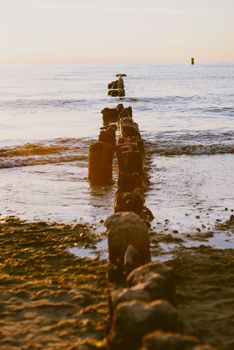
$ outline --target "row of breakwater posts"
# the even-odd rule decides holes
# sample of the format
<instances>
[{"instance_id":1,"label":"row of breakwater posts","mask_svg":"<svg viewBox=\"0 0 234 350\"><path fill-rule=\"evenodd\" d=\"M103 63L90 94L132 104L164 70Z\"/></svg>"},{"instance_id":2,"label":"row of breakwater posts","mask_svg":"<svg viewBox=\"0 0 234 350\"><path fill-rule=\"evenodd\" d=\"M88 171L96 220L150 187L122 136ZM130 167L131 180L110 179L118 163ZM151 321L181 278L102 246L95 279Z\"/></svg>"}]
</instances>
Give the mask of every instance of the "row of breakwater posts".
<instances>
[{"instance_id":1,"label":"row of breakwater posts","mask_svg":"<svg viewBox=\"0 0 234 350\"><path fill-rule=\"evenodd\" d=\"M172 269L160 261L151 261L149 233L150 223L153 217L152 213L145 205L144 193L150 183L145 168L145 147L138 126L134 121L131 107L125 108L122 104L118 104L116 108L104 108L101 112L103 116L103 125L100 129L99 140L91 144L89 150L89 179L92 185L108 185L112 183L112 167L114 155L116 154L118 163L118 182L114 202L114 213L105 220L107 231L109 258L107 275L112 287L109 300L109 311L110 323L105 346L110 350L215 350L209 345L203 343L197 338L184 334L184 325L180 319L176 305L176 288Z\"/></svg>"},{"instance_id":2,"label":"row of breakwater posts","mask_svg":"<svg viewBox=\"0 0 234 350\"><path fill-rule=\"evenodd\" d=\"M115 75L119 78L118 79L108 84L108 95L112 96L113 97L124 97L125 95L125 89L123 77L126 77L126 74L122 74L120 73Z\"/></svg>"}]
</instances>

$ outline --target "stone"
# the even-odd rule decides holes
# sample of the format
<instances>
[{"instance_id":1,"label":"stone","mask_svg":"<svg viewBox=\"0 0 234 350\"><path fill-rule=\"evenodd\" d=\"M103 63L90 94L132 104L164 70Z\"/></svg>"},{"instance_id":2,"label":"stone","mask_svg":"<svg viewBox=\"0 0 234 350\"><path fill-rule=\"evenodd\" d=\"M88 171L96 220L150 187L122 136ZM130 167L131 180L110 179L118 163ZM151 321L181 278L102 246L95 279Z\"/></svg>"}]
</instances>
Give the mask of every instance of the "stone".
<instances>
[{"instance_id":1,"label":"stone","mask_svg":"<svg viewBox=\"0 0 234 350\"><path fill-rule=\"evenodd\" d=\"M192 348L200 343L198 339L194 337L177 333L166 333L158 331L155 331L144 336L142 342L142 348L139 350L191 350Z\"/></svg>"},{"instance_id":2,"label":"stone","mask_svg":"<svg viewBox=\"0 0 234 350\"><path fill-rule=\"evenodd\" d=\"M114 310L112 325L107 340L107 346L109 350L121 350L126 349L137 350L141 345L141 340L144 335L150 332L157 330L168 332L177 332L180 327L180 323L176 309L166 301L158 300L150 303L146 303L139 301L133 301L120 303Z\"/></svg>"},{"instance_id":3,"label":"stone","mask_svg":"<svg viewBox=\"0 0 234 350\"><path fill-rule=\"evenodd\" d=\"M127 286L131 287L136 285L140 283L144 283L147 282L154 273L159 274L165 279L164 282L164 287L165 299L169 301L172 305L176 305L175 294L175 284L173 272L172 268L168 267L163 263L158 260L158 261L151 262L139 267L135 269L128 275L127 280Z\"/></svg>"},{"instance_id":4,"label":"stone","mask_svg":"<svg viewBox=\"0 0 234 350\"><path fill-rule=\"evenodd\" d=\"M148 275L148 280L146 280L143 284L143 282L136 285L135 287L140 285L144 291L148 293L149 296L151 301L159 299L166 299L167 292L166 289L166 278L157 273L153 272ZM171 301L169 300L168 300L169 302Z\"/></svg>"},{"instance_id":5,"label":"stone","mask_svg":"<svg viewBox=\"0 0 234 350\"><path fill-rule=\"evenodd\" d=\"M109 260L112 265L116 266L119 271L123 273L125 272L124 259L127 257L125 256L128 246L131 245L136 250L139 255L140 260L133 264L133 268L140 265L151 261L149 239L148 229L143 220L136 214L132 212L122 212L111 215L107 218L104 223L107 229L108 243L109 256ZM112 275L112 271L108 271L109 277L113 276ZM128 271L131 269L128 265Z\"/></svg>"},{"instance_id":6,"label":"stone","mask_svg":"<svg viewBox=\"0 0 234 350\"><path fill-rule=\"evenodd\" d=\"M161 274L153 273L149 276L149 280L144 283L140 283L132 287L128 288L117 289L111 293L111 309L113 310L119 303L129 301L138 300L146 302L150 302L154 301L158 299L165 300L165 278L160 275Z\"/></svg>"},{"instance_id":7,"label":"stone","mask_svg":"<svg viewBox=\"0 0 234 350\"><path fill-rule=\"evenodd\" d=\"M117 305L123 302L127 302L136 300L145 302L149 302L151 301L149 293L142 288L142 283L138 285L131 288L124 288L115 290L111 293L110 298L109 304L110 312L110 318L112 321L113 314L115 309Z\"/></svg>"}]
</instances>

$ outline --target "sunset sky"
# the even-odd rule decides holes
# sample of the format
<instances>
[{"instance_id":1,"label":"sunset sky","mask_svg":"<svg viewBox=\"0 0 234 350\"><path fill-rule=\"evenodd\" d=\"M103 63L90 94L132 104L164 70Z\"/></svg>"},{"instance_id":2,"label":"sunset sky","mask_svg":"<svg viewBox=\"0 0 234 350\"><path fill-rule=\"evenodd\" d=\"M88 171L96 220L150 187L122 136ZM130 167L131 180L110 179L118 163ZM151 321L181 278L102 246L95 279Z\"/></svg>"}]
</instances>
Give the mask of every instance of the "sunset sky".
<instances>
[{"instance_id":1,"label":"sunset sky","mask_svg":"<svg viewBox=\"0 0 234 350\"><path fill-rule=\"evenodd\" d=\"M1 38L0 53L0 63L43 63L116 62L180 62L187 61L190 56L195 56L200 62L213 61L234 61L234 0L120 0L116 1L104 0L0 0L0 34Z\"/></svg>"}]
</instances>

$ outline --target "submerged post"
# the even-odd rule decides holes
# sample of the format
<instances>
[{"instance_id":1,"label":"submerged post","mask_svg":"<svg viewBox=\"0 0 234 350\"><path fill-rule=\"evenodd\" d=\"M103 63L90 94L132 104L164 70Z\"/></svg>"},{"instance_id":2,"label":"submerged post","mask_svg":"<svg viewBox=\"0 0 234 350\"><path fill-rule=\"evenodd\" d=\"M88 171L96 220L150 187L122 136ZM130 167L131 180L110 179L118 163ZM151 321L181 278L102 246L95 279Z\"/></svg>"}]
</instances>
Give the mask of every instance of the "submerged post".
<instances>
[{"instance_id":1,"label":"submerged post","mask_svg":"<svg viewBox=\"0 0 234 350\"><path fill-rule=\"evenodd\" d=\"M195 64L195 60L194 57L191 57L191 65L194 65Z\"/></svg>"}]
</instances>

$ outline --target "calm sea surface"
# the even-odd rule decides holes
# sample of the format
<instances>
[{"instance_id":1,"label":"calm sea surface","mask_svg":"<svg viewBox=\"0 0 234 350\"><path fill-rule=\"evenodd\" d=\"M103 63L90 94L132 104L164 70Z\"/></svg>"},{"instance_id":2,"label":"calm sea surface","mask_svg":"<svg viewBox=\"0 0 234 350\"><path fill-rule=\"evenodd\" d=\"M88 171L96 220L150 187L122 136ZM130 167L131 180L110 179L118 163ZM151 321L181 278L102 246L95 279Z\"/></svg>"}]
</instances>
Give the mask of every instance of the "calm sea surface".
<instances>
[{"instance_id":1,"label":"calm sea surface","mask_svg":"<svg viewBox=\"0 0 234 350\"><path fill-rule=\"evenodd\" d=\"M188 64L114 65L0 65L0 215L17 215L26 220L52 220L70 222L77 220L91 223L99 228L99 221L111 213L115 190L115 185L109 187L91 188L87 180L87 156L89 143L97 138L102 121L101 110L105 107L115 107L121 100L107 96L107 83L115 79L115 72L125 72L129 76L125 79L126 97L121 101L126 106L132 105L134 118L139 125L142 134L152 154L151 185L147 195L147 204L156 216L153 225L156 231L171 233L176 230L185 238L189 236L188 245L199 245L205 236L212 232L209 244L221 247L234 247L233 232L219 232L216 224L227 219L233 214L234 200L234 64L198 64L192 67Z\"/></svg>"}]
</instances>

